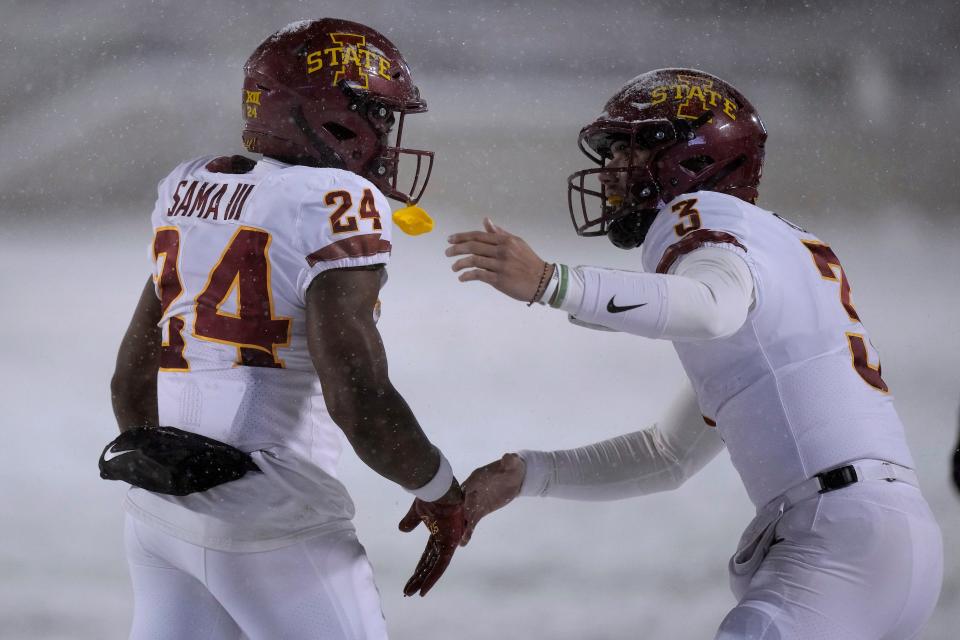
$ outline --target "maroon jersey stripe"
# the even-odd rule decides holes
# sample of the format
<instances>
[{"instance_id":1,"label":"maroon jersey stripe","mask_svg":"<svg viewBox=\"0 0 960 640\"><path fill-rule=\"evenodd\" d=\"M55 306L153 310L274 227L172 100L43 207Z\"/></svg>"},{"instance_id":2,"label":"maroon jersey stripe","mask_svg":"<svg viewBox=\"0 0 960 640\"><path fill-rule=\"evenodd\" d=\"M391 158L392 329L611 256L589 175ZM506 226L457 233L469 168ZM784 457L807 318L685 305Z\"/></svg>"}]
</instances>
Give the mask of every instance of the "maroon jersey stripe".
<instances>
[{"instance_id":1,"label":"maroon jersey stripe","mask_svg":"<svg viewBox=\"0 0 960 640\"><path fill-rule=\"evenodd\" d=\"M312 266L319 262L331 261L353 257L366 257L391 251L391 242L381 239L381 234L376 233L355 236L337 241L306 256L307 263Z\"/></svg>"},{"instance_id":2,"label":"maroon jersey stripe","mask_svg":"<svg viewBox=\"0 0 960 640\"><path fill-rule=\"evenodd\" d=\"M681 240L667 248L657 267L656 272L662 274L667 272L677 259L707 244L726 243L736 246L745 251L748 251L731 233L702 229L690 233Z\"/></svg>"}]
</instances>

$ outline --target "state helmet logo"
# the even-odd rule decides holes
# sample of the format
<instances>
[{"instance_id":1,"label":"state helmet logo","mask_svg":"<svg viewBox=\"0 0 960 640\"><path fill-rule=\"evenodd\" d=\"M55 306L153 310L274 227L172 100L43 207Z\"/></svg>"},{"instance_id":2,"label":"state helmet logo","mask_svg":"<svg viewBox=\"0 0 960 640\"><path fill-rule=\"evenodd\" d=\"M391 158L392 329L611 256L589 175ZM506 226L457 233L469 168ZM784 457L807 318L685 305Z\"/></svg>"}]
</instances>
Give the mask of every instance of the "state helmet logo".
<instances>
[{"instance_id":1,"label":"state helmet logo","mask_svg":"<svg viewBox=\"0 0 960 640\"><path fill-rule=\"evenodd\" d=\"M306 71L308 75L315 73L325 68L335 69L331 83L335 86L345 79L352 87L360 89L368 89L370 76L376 76L389 81L393 80L389 73L393 63L383 53L367 46L365 35L341 32L329 33L331 46L310 52L306 57Z\"/></svg>"},{"instance_id":2,"label":"state helmet logo","mask_svg":"<svg viewBox=\"0 0 960 640\"><path fill-rule=\"evenodd\" d=\"M691 75L677 74L674 84L656 86L650 91L651 107L660 104L671 98L673 102L678 103L676 117L683 120L695 120L708 110L717 113L718 109L732 120L736 120L738 107L736 103L714 89L714 81L705 78Z\"/></svg>"}]
</instances>

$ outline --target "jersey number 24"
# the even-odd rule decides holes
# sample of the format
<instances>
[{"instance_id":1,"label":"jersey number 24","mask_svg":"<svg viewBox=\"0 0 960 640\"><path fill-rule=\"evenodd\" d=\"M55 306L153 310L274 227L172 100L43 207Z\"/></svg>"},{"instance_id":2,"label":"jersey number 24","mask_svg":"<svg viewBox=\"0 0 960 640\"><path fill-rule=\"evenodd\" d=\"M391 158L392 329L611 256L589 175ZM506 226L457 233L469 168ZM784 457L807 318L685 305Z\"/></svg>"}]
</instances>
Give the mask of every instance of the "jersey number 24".
<instances>
[{"instance_id":1,"label":"jersey number 24","mask_svg":"<svg viewBox=\"0 0 960 640\"><path fill-rule=\"evenodd\" d=\"M237 230L208 276L205 286L194 302L194 336L200 339L235 346L238 365L282 368L283 364L275 352L290 342L290 318L274 317L268 251L271 240L270 234L262 230L244 226ZM180 233L176 227L159 227L155 233L153 249L155 261L164 256L158 279L162 313L183 293L183 287L179 272ZM168 321L168 338L161 344L160 369L167 371L188 371L190 366L183 353L185 344L182 334L185 324L182 316L171 316ZM237 303L233 313L220 308L235 294Z\"/></svg>"}]
</instances>

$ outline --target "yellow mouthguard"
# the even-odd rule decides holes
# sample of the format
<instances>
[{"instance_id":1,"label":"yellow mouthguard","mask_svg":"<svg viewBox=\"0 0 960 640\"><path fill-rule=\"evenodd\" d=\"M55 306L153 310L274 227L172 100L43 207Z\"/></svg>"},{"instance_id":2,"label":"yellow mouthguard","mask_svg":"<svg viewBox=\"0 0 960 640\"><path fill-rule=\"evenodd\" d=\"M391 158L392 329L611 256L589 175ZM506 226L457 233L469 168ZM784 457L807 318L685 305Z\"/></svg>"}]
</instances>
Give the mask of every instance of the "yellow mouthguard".
<instances>
[{"instance_id":1,"label":"yellow mouthguard","mask_svg":"<svg viewBox=\"0 0 960 640\"><path fill-rule=\"evenodd\" d=\"M413 236L427 233L433 230L434 226L434 222L424 209L412 203L408 203L405 207L399 209L393 213L392 217L394 224L407 234Z\"/></svg>"},{"instance_id":2,"label":"yellow mouthguard","mask_svg":"<svg viewBox=\"0 0 960 640\"><path fill-rule=\"evenodd\" d=\"M623 196L615 195L611 195L606 198L607 204L614 206L618 206L622 204L624 199Z\"/></svg>"}]
</instances>

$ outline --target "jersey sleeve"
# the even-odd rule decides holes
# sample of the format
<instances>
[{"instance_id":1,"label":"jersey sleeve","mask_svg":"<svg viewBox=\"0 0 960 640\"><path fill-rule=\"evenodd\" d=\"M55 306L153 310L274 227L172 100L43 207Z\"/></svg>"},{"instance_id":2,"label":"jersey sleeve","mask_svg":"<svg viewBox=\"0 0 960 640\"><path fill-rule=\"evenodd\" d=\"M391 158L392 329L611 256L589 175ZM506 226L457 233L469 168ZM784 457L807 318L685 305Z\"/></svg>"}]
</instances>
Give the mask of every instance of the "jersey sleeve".
<instances>
[{"instance_id":1,"label":"jersey sleeve","mask_svg":"<svg viewBox=\"0 0 960 640\"><path fill-rule=\"evenodd\" d=\"M322 272L332 269L368 266L388 263L391 251L392 224L390 206L384 195L372 184L358 176L338 171L342 174L338 180L310 189L299 205L298 225L303 263L303 270L299 279L299 292L301 300L305 299L306 291L313 279Z\"/></svg>"},{"instance_id":2,"label":"jersey sleeve","mask_svg":"<svg viewBox=\"0 0 960 640\"><path fill-rule=\"evenodd\" d=\"M736 198L723 194L705 191L681 196L668 203L660 212L644 245L643 263L645 271L664 274L672 273L681 258L702 247L716 247L740 254L750 266L749 251L750 230L748 221Z\"/></svg>"},{"instance_id":3,"label":"jersey sleeve","mask_svg":"<svg viewBox=\"0 0 960 640\"><path fill-rule=\"evenodd\" d=\"M691 387L687 384L660 422L652 427L576 449L546 452L525 450L518 453L527 464L520 496L539 496L588 501L617 500L675 489L705 466L725 447L717 430L709 425L700 410Z\"/></svg>"}]
</instances>

